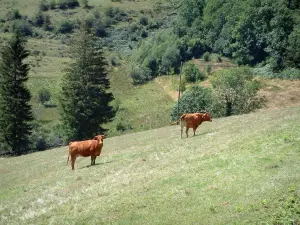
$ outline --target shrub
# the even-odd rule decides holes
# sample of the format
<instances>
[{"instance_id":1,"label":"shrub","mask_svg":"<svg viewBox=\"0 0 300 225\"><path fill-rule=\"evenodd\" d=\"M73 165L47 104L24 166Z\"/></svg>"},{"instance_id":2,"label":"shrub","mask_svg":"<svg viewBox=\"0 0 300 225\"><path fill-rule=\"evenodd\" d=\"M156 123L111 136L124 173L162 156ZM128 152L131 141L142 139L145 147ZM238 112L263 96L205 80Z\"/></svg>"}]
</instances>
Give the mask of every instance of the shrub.
<instances>
[{"instance_id":1,"label":"shrub","mask_svg":"<svg viewBox=\"0 0 300 225\"><path fill-rule=\"evenodd\" d=\"M49 3L49 7L51 10L55 9L56 5L56 0L50 0Z\"/></svg>"},{"instance_id":2,"label":"shrub","mask_svg":"<svg viewBox=\"0 0 300 225\"><path fill-rule=\"evenodd\" d=\"M151 70L149 68L137 65L132 65L130 69L129 74L133 81L133 84L142 84L152 79L151 72Z\"/></svg>"},{"instance_id":3,"label":"shrub","mask_svg":"<svg viewBox=\"0 0 300 225\"><path fill-rule=\"evenodd\" d=\"M18 31L22 33L23 36L32 36L33 33L32 28L28 22L24 20L16 20L13 22L13 26L12 28L13 32L14 32Z\"/></svg>"},{"instance_id":4,"label":"shrub","mask_svg":"<svg viewBox=\"0 0 300 225\"><path fill-rule=\"evenodd\" d=\"M66 20L61 20L63 21L59 21L57 24L55 29L57 33L71 33L73 31L74 27L74 26L73 22Z\"/></svg>"},{"instance_id":5,"label":"shrub","mask_svg":"<svg viewBox=\"0 0 300 225\"><path fill-rule=\"evenodd\" d=\"M114 66L118 66L121 64L118 62L118 58L115 56L111 56L110 59L111 65Z\"/></svg>"},{"instance_id":6,"label":"shrub","mask_svg":"<svg viewBox=\"0 0 300 225\"><path fill-rule=\"evenodd\" d=\"M207 74L209 74L209 76L212 72L212 68L209 64L206 69Z\"/></svg>"},{"instance_id":7,"label":"shrub","mask_svg":"<svg viewBox=\"0 0 300 225\"><path fill-rule=\"evenodd\" d=\"M240 68L233 68L226 70L217 71L212 78L211 81L213 87L214 97L214 112L219 116L229 116L239 114L248 113L257 109L261 107L262 99L258 95L258 91L260 87L259 83L255 80L254 80L252 71L246 67Z\"/></svg>"},{"instance_id":8,"label":"shrub","mask_svg":"<svg viewBox=\"0 0 300 225\"><path fill-rule=\"evenodd\" d=\"M84 8L88 8L89 7L88 4L88 0L80 0L80 6L82 6Z\"/></svg>"},{"instance_id":9,"label":"shrub","mask_svg":"<svg viewBox=\"0 0 300 225\"><path fill-rule=\"evenodd\" d=\"M196 86L189 89L191 90L186 91L182 97L179 101L179 113L178 117L185 113L193 113L203 111L209 111L212 107L213 100L212 97L212 93L211 89L200 86ZM178 101L173 107L171 113L171 119L172 121L176 121L178 119L177 114Z\"/></svg>"},{"instance_id":10,"label":"shrub","mask_svg":"<svg viewBox=\"0 0 300 225\"><path fill-rule=\"evenodd\" d=\"M158 72L163 75L164 74L168 74L171 69L174 68L178 67L180 64L180 52L176 44L172 44L174 45L169 46L166 50L162 56L161 61Z\"/></svg>"},{"instance_id":11,"label":"shrub","mask_svg":"<svg viewBox=\"0 0 300 225\"><path fill-rule=\"evenodd\" d=\"M139 24L144 25L144 26L148 25L148 18L145 16L141 16L139 20Z\"/></svg>"},{"instance_id":12,"label":"shrub","mask_svg":"<svg viewBox=\"0 0 300 225\"><path fill-rule=\"evenodd\" d=\"M100 12L98 6L96 9L95 7L92 11L92 13L96 19L100 19Z\"/></svg>"},{"instance_id":13,"label":"shrub","mask_svg":"<svg viewBox=\"0 0 300 225\"><path fill-rule=\"evenodd\" d=\"M204 62L205 61L210 61L210 56L209 52L205 52L203 55Z\"/></svg>"},{"instance_id":14,"label":"shrub","mask_svg":"<svg viewBox=\"0 0 300 225\"><path fill-rule=\"evenodd\" d=\"M87 25L87 26L91 28L93 25L94 27L95 19L95 18L93 14L91 13L89 13L85 18L85 22Z\"/></svg>"},{"instance_id":15,"label":"shrub","mask_svg":"<svg viewBox=\"0 0 300 225\"><path fill-rule=\"evenodd\" d=\"M44 22L44 16L40 10L35 14L35 15L32 20L34 25L37 26L43 26Z\"/></svg>"},{"instance_id":16,"label":"shrub","mask_svg":"<svg viewBox=\"0 0 300 225\"><path fill-rule=\"evenodd\" d=\"M17 20L21 19L21 14L20 14L18 9L14 9L9 11L8 11L6 16L7 20Z\"/></svg>"},{"instance_id":17,"label":"shrub","mask_svg":"<svg viewBox=\"0 0 300 225\"><path fill-rule=\"evenodd\" d=\"M78 0L65 0L66 2L66 6L69 8L74 8L79 6L79 4Z\"/></svg>"},{"instance_id":18,"label":"shrub","mask_svg":"<svg viewBox=\"0 0 300 225\"><path fill-rule=\"evenodd\" d=\"M41 0L39 4L39 10L43 11L47 11L49 9L49 5L46 0Z\"/></svg>"},{"instance_id":19,"label":"shrub","mask_svg":"<svg viewBox=\"0 0 300 225\"><path fill-rule=\"evenodd\" d=\"M204 80L205 78L204 74L200 72L196 65L192 63L188 63L184 65L183 72L185 76L185 81L188 82L195 82L197 80Z\"/></svg>"},{"instance_id":20,"label":"shrub","mask_svg":"<svg viewBox=\"0 0 300 225\"><path fill-rule=\"evenodd\" d=\"M40 89L38 92L38 102L44 105L45 105L45 103L49 101L51 97L51 93L48 89L42 88L44 89Z\"/></svg>"}]
</instances>

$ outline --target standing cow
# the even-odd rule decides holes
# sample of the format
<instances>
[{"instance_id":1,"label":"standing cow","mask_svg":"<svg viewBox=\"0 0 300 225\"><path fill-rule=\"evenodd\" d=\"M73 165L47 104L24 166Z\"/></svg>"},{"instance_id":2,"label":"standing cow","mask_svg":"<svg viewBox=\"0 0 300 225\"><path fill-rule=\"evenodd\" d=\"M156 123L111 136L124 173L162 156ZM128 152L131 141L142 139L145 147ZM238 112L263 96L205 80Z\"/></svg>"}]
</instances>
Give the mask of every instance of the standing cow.
<instances>
[{"instance_id":1,"label":"standing cow","mask_svg":"<svg viewBox=\"0 0 300 225\"><path fill-rule=\"evenodd\" d=\"M178 124L179 120L180 121L181 129L181 139L184 125L186 128L186 135L188 138L188 132L189 128L193 128L194 135L195 137L195 132L198 127L202 122L207 121L212 121L211 116L209 112L204 112L206 113L189 113L183 114L177 122L171 123L172 124Z\"/></svg>"},{"instance_id":2,"label":"standing cow","mask_svg":"<svg viewBox=\"0 0 300 225\"><path fill-rule=\"evenodd\" d=\"M103 135L96 135L93 140L80 141L74 142L70 142L69 145L69 153L67 161L67 166L68 164L70 155L71 156L71 160L72 170L74 170L74 166L76 159L77 156L79 155L85 157L91 156L91 165L95 165L95 163L96 157L100 155L103 145L103 139L106 137Z\"/></svg>"}]
</instances>

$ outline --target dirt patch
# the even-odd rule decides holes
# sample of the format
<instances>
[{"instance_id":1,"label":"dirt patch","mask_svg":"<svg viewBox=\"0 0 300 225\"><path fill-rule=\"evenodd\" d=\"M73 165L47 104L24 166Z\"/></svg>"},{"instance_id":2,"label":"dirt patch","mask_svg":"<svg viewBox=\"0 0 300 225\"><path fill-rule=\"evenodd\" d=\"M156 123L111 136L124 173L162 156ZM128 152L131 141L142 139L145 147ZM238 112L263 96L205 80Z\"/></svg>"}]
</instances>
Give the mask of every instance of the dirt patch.
<instances>
[{"instance_id":1,"label":"dirt patch","mask_svg":"<svg viewBox=\"0 0 300 225\"><path fill-rule=\"evenodd\" d=\"M155 80L164 90L174 101L178 99L178 91L172 90L173 83L177 78L170 77L166 76L160 76L162 77L157 77ZM178 82L179 84L179 80L178 78Z\"/></svg>"},{"instance_id":2,"label":"dirt patch","mask_svg":"<svg viewBox=\"0 0 300 225\"><path fill-rule=\"evenodd\" d=\"M270 109L286 107L291 106L295 106L300 105L300 80L292 80L294 81L289 80L271 79L272 80L265 79L264 80L260 80L261 85L262 83L262 89L259 91L259 95L265 98L266 100L265 105L263 109Z\"/></svg>"},{"instance_id":3,"label":"dirt patch","mask_svg":"<svg viewBox=\"0 0 300 225\"><path fill-rule=\"evenodd\" d=\"M206 73L209 66L211 67L211 73L215 72L219 70L233 67L237 67L238 66L234 64L229 60L224 58L222 62L206 61L199 59L193 59L193 63L197 66L200 71Z\"/></svg>"},{"instance_id":4,"label":"dirt patch","mask_svg":"<svg viewBox=\"0 0 300 225\"><path fill-rule=\"evenodd\" d=\"M268 79L264 79L260 78L259 81L261 83L262 87L259 92L259 96L263 97L266 101L265 100L264 106L261 110L269 109L273 109L300 105L300 80L292 80ZM178 97L178 91L171 90L173 85L172 83L176 82L176 78L168 76L162 76L164 77L159 77L154 80L156 81L173 100L176 101ZM200 84L202 86L211 88L211 84L208 79Z\"/></svg>"}]
</instances>

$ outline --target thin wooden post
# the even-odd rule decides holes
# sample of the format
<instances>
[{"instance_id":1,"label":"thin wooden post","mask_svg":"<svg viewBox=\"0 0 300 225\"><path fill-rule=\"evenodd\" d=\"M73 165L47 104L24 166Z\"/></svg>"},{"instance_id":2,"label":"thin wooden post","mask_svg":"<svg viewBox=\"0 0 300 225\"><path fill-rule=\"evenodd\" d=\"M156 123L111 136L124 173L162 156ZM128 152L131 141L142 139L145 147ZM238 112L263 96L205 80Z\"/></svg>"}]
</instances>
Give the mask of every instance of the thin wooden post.
<instances>
[{"instance_id":1,"label":"thin wooden post","mask_svg":"<svg viewBox=\"0 0 300 225\"><path fill-rule=\"evenodd\" d=\"M179 118L179 105L180 95L181 81L182 67L183 63L181 60L181 64L179 78L179 84L178 93L178 97L177 112L177 121Z\"/></svg>"}]
</instances>

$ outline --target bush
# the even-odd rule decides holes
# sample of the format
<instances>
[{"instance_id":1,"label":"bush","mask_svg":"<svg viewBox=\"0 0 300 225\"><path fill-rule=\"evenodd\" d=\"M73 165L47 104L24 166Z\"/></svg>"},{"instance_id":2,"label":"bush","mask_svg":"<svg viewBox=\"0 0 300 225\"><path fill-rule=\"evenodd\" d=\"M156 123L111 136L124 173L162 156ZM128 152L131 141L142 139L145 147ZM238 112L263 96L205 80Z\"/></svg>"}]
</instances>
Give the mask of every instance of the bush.
<instances>
[{"instance_id":1,"label":"bush","mask_svg":"<svg viewBox=\"0 0 300 225\"><path fill-rule=\"evenodd\" d=\"M111 65L114 66L119 66L120 64L117 57L115 56L111 56L110 59Z\"/></svg>"},{"instance_id":2,"label":"bush","mask_svg":"<svg viewBox=\"0 0 300 225\"><path fill-rule=\"evenodd\" d=\"M88 0L80 0L80 6L82 6L84 8L88 8L89 7L88 4Z\"/></svg>"},{"instance_id":3,"label":"bush","mask_svg":"<svg viewBox=\"0 0 300 225\"><path fill-rule=\"evenodd\" d=\"M51 10L55 9L56 5L56 0L50 0L49 3L49 7Z\"/></svg>"},{"instance_id":4,"label":"bush","mask_svg":"<svg viewBox=\"0 0 300 225\"><path fill-rule=\"evenodd\" d=\"M61 20L63 21L59 21L57 24L55 29L57 33L71 33L73 31L74 27L74 26L73 22L66 20Z\"/></svg>"},{"instance_id":5,"label":"bush","mask_svg":"<svg viewBox=\"0 0 300 225\"><path fill-rule=\"evenodd\" d=\"M178 68L178 67L180 64L180 52L176 44L172 44L174 45L169 46L166 50L162 56L161 63L158 70L159 74L164 75L169 73L169 70L170 72L172 68Z\"/></svg>"},{"instance_id":6,"label":"bush","mask_svg":"<svg viewBox=\"0 0 300 225\"><path fill-rule=\"evenodd\" d=\"M23 36L32 36L33 34L32 28L28 22L24 20L16 20L13 22L13 26L12 28L13 32L17 32L17 31L21 32Z\"/></svg>"},{"instance_id":7,"label":"bush","mask_svg":"<svg viewBox=\"0 0 300 225\"><path fill-rule=\"evenodd\" d=\"M185 113L192 113L204 111L210 111L212 107L213 102L211 89L200 86L196 86L189 89L191 90L186 91L182 97L179 101L179 114L178 116L180 116ZM177 121L178 117L177 116L177 112L178 102L173 106L171 113L171 120L173 121Z\"/></svg>"},{"instance_id":8,"label":"bush","mask_svg":"<svg viewBox=\"0 0 300 225\"><path fill-rule=\"evenodd\" d=\"M228 116L247 113L251 112L261 107L262 99L258 95L258 91L260 87L258 81L254 80L252 71L246 67L239 68L233 68L226 70L217 71L212 78L211 81L213 87L214 99L214 112L219 116Z\"/></svg>"},{"instance_id":9,"label":"bush","mask_svg":"<svg viewBox=\"0 0 300 225\"><path fill-rule=\"evenodd\" d=\"M188 63L184 65L183 70L183 74L184 72L186 82L195 82L197 80L201 80L201 81L205 79L205 78L204 74L200 72L196 65L192 63Z\"/></svg>"},{"instance_id":10,"label":"bush","mask_svg":"<svg viewBox=\"0 0 300 225\"><path fill-rule=\"evenodd\" d=\"M144 26L148 25L148 18L145 16L141 16L139 20L139 24L144 25Z\"/></svg>"},{"instance_id":11,"label":"bush","mask_svg":"<svg viewBox=\"0 0 300 225\"><path fill-rule=\"evenodd\" d=\"M41 89L38 92L38 102L44 105L45 105L45 103L49 101L51 97L51 92L47 89L43 89L45 88Z\"/></svg>"},{"instance_id":12,"label":"bush","mask_svg":"<svg viewBox=\"0 0 300 225\"><path fill-rule=\"evenodd\" d=\"M141 84L146 83L146 82L151 80L152 78L151 74L151 70L149 68L137 65L132 65L130 69L129 74L133 81L133 84Z\"/></svg>"},{"instance_id":13,"label":"bush","mask_svg":"<svg viewBox=\"0 0 300 225\"><path fill-rule=\"evenodd\" d=\"M207 74L210 75L212 72L212 68L209 64L206 69Z\"/></svg>"},{"instance_id":14,"label":"bush","mask_svg":"<svg viewBox=\"0 0 300 225\"><path fill-rule=\"evenodd\" d=\"M78 0L65 0L66 2L67 7L70 8L74 8L79 6L79 4Z\"/></svg>"},{"instance_id":15,"label":"bush","mask_svg":"<svg viewBox=\"0 0 300 225\"><path fill-rule=\"evenodd\" d=\"M210 56L209 52L205 52L203 55L204 62L205 61L210 61Z\"/></svg>"},{"instance_id":16,"label":"bush","mask_svg":"<svg viewBox=\"0 0 300 225\"><path fill-rule=\"evenodd\" d=\"M44 16L40 10L35 14L35 15L32 20L34 25L37 26L43 26L44 22Z\"/></svg>"},{"instance_id":17,"label":"bush","mask_svg":"<svg viewBox=\"0 0 300 225\"><path fill-rule=\"evenodd\" d=\"M47 11L49 9L49 5L46 0L41 0L39 4L39 10L43 11Z\"/></svg>"}]
</instances>

